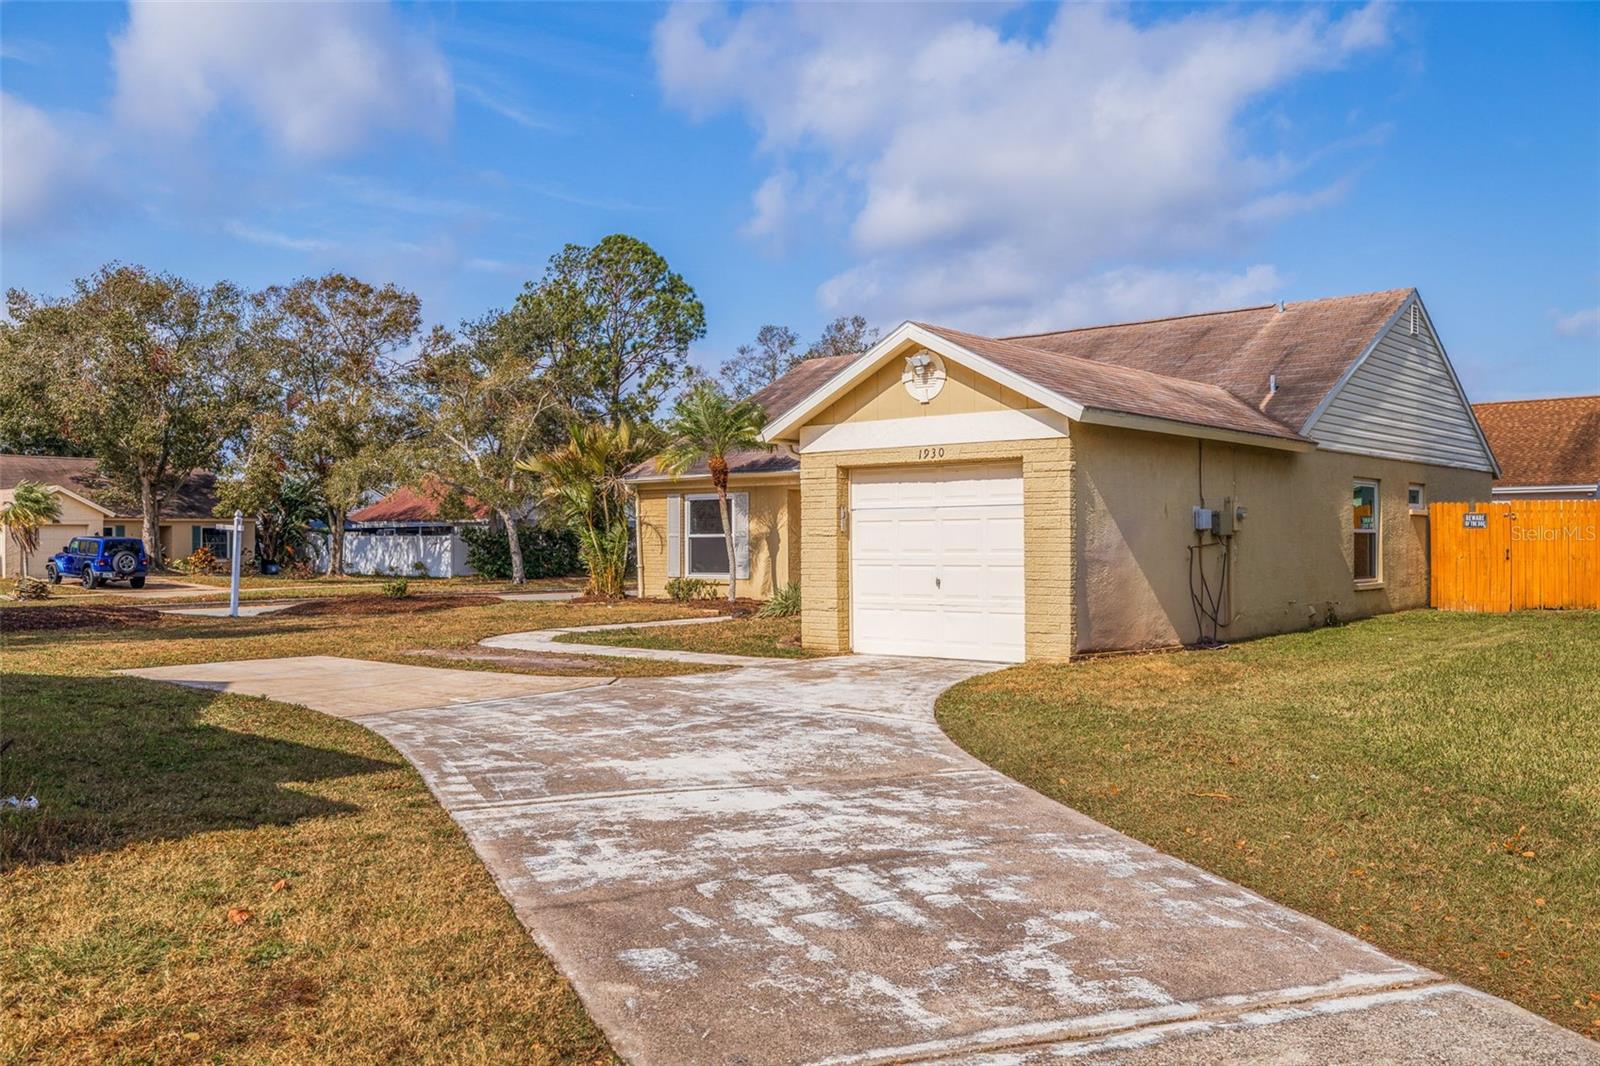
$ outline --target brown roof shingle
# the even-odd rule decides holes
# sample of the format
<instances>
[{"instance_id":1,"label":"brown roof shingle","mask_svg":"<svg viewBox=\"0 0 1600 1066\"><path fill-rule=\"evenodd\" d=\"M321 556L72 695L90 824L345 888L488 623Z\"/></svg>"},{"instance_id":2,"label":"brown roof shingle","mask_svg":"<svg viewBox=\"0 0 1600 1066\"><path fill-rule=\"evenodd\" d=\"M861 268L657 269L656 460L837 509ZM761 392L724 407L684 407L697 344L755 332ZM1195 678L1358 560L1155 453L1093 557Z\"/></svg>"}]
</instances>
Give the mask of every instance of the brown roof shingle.
<instances>
[{"instance_id":1,"label":"brown roof shingle","mask_svg":"<svg viewBox=\"0 0 1600 1066\"><path fill-rule=\"evenodd\" d=\"M1600 395L1475 404L1474 411L1503 472L1496 486L1571 485L1600 485Z\"/></svg>"},{"instance_id":2,"label":"brown roof shingle","mask_svg":"<svg viewBox=\"0 0 1600 1066\"><path fill-rule=\"evenodd\" d=\"M98 471L98 459L88 458L0 454L0 489L10 489L23 480L58 486L85 498L121 517L138 517L138 501L114 485ZM187 519L212 517L217 505L215 476L208 472L196 472L169 495L162 507L162 518Z\"/></svg>"},{"instance_id":3,"label":"brown roof shingle","mask_svg":"<svg viewBox=\"0 0 1600 1066\"><path fill-rule=\"evenodd\" d=\"M765 409L769 422L798 403L833 376L853 363L861 353L846 355L805 359L796 364L776 381L754 394L751 398Z\"/></svg>"},{"instance_id":4,"label":"brown roof shingle","mask_svg":"<svg viewBox=\"0 0 1600 1066\"><path fill-rule=\"evenodd\" d=\"M1382 292L1287 303L1282 311L1270 305L1003 339L1036 349L1218 386L1296 432L1414 290L1395 289ZM1278 392L1269 395L1268 384L1270 375L1277 376Z\"/></svg>"},{"instance_id":5,"label":"brown roof shingle","mask_svg":"<svg viewBox=\"0 0 1600 1066\"><path fill-rule=\"evenodd\" d=\"M1305 439L1282 424L1265 415L1217 385L1153 373L1140 369L1030 348L1021 343L986 338L941 327L923 325L927 329L980 356L1053 392L1089 407L1292 440Z\"/></svg>"},{"instance_id":6,"label":"brown roof shingle","mask_svg":"<svg viewBox=\"0 0 1600 1066\"><path fill-rule=\"evenodd\" d=\"M374 503L349 513L350 520L358 522L425 522L439 519L442 506L452 493L449 486L431 475L424 477L419 486L401 486ZM459 499L472 517L481 520L489 517L492 509L470 496L463 496Z\"/></svg>"},{"instance_id":7,"label":"brown roof shingle","mask_svg":"<svg viewBox=\"0 0 1600 1066\"><path fill-rule=\"evenodd\" d=\"M1373 293L1246 308L995 339L940 326L922 326L1065 397L1092 407L1296 440L1307 419L1415 290L1395 289ZM772 420L778 418L856 358L847 356L804 362L758 395ZM1268 388L1275 376L1277 392Z\"/></svg>"},{"instance_id":8,"label":"brown roof shingle","mask_svg":"<svg viewBox=\"0 0 1600 1066\"><path fill-rule=\"evenodd\" d=\"M757 450L732 452L727 455L730 473L739 475L793 472L799 470L799 460L780 446L770 451ZM626 477L631 480L670 476L663 473L658 460L654 458L639 464L627 472ZM676 476L688 478L709 476L709 468L706 460L700 459Z\"/></svg>"}]
</instances>

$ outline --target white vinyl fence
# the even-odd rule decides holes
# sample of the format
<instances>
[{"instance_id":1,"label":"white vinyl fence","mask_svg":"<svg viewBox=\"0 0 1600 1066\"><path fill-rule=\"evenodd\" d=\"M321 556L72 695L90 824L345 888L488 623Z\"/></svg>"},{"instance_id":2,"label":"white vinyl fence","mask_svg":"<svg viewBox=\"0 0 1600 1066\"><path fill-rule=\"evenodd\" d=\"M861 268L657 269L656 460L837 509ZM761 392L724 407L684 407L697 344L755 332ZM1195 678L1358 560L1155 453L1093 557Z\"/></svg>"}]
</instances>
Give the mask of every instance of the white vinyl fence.
<instances>
[{"instance_id":1,"label":"white vinyl fence","mask_svg":"<svg viewBox=\"0 0 1600 1066\"><path fill-rule=\"evenodd\" d=\"M347 529L344 539L344 569L347 574L418 576L417 564L422 563L428 577L447 577L471 575L477 572L466 563L466 544L459 534L414 533L407 531L365 532ZM313 565L322 568L327 563L326 535L309 537L307 545Z\"/></svg>"}]
</instances>

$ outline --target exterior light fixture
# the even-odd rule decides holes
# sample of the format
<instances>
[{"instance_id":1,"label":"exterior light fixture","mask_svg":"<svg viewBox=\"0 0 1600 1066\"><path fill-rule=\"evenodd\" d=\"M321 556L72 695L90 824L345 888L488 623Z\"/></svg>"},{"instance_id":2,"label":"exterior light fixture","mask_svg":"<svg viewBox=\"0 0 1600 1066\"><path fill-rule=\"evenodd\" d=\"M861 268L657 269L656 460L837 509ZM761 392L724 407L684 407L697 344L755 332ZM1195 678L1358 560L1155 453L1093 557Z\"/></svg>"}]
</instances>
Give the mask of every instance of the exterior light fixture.
<instances>
[{"instance_id":1,"label":"exterior light fixture","mask_svg":"<svg viewBox=\"0 0 1600 1066\"><path fill-rule=\"evenodd\" d=\"M902 383L909 394L921 404L927 404L940 392L945 382L946 374L942 359L936 354L926 349L917 349L905 356L905 369L902 374Z\"/></svg>"}]
</instances>

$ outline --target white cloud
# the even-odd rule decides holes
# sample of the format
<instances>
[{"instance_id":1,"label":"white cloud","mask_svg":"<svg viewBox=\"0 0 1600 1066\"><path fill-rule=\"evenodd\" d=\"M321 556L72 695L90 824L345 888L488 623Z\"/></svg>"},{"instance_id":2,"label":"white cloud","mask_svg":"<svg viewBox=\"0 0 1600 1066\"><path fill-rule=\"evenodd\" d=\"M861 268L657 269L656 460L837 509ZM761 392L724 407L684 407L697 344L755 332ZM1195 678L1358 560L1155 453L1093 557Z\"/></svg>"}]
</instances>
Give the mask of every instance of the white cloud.
<instances>
[{"instance_id":1,"label":"white cloud","mask_svg":"<svg viewBox=\"0 0 1600 1066\"><path fill-rule=\"evenodd\" d=\"M1555 313L1554 331L1559 335L1569 337L1600 337L1600 306L1582 309L1568 314Z\"/></svg>"},{"instance_id":2,"label":"white cloud","mask_svg":"<svg viewBox=\"0 0 1600 1066\"><path fill-rule=\"evenodd\" d=\"M251 113L278 147L297 156L324 157L350 152L378 129L439 136L448 128L452 103L451 77L443 57L432 42L403 25L388 5L364 3L275 4L258 2L183 4L140 1L131 4L128 28L113 40L117 114L125 121L141 129L179 136L193 134L207 118L224 106L237 105Z\"/></svg>"},{"instance_id":3,"label":"white cloud","mask_svg":"<svg viewBox=\"0 0 1600 1066\"><path fill-rule=\"evenodd\" d=\"M0 182L0 226L19 229L41 224L91 184L94 165L103 152L98 136L80 123L70 123L67 129L45 112L9 93L0 92L0 158L5 162Z\"/></svg>"},{"instance_id":4,"label":"white cloud","mask_svg":"<svg viewBox=\"0 0 1600 1066\"><path fill-rule=\"evenodd\" d=\"M237 238L256 245L284 250L301 252L326 251L336 248L338 243L320 238L302 237L257 227L235 220L231 220L223 225L224 231Z\"/></svg>"},{"instance_id":5,"label":"white cloud","mask_svg":"<svg viewBox=\"0 0 1600 1066\"><path fill-rule=\"evenodd\" d=\"M812 222L792 191L831 182L834 195L812 194L812 202L851 203L848 239L858 262L818 289L823 305L891 318L935 315L962 324L1033 324L1041 314L1148 313L1192 309L1182 286L1207 299L1257 299L1277 274L1263 265L1236 272L1151 267L1232 253L1287 215L1318 208L1344 195L1344 181L1301 189L1301 165L1250 145L1240 129L1252 104L1313 72L1329 70L1388 39L1384 10L1370 6L1334 18L1319 10L1209 11L1140 23L1118 6L1063 5L1038 40L1007 36L998 26L1002 10L891 5L718 8L684 5L671 8L656 27L654 55L667 100L700 118L737 108L757 127L773 173L755 192L750 233L764 237Z\"/></svg>"},{"instance_id":6,"label":"white cloud","mask_svg":"<svg viewBox=\"0 0 1600 1066\"><path fill-rule=\"evenodd\" d=\"M483 107L527 129L538 132L558 132L562 129L557 123L530 113L527 109L509 102L497 95L475 84L463 83L458 87L461 94Z\"/></svg>"}]
</instances>

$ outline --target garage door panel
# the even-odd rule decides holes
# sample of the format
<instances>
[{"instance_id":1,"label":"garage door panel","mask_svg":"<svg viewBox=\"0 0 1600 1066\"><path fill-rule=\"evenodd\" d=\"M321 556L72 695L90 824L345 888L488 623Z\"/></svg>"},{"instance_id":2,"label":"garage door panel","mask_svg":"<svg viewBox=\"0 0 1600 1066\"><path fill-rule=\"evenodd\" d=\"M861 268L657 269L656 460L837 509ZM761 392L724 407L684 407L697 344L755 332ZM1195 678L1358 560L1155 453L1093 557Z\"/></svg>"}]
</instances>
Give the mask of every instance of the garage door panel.
<instances>
[{"instance_id":1,"label":"garage door panel","mask_svg":"<svg viewBox=\"0 0 1600 1066\"><path fill-rule=\"evenodd\" d=\"M984 465L857 471L851 483L851 568L852 644L857 652L1016 661L1024 655L1022 480L1018 466Z\"/></svg>"}]
</instances>

